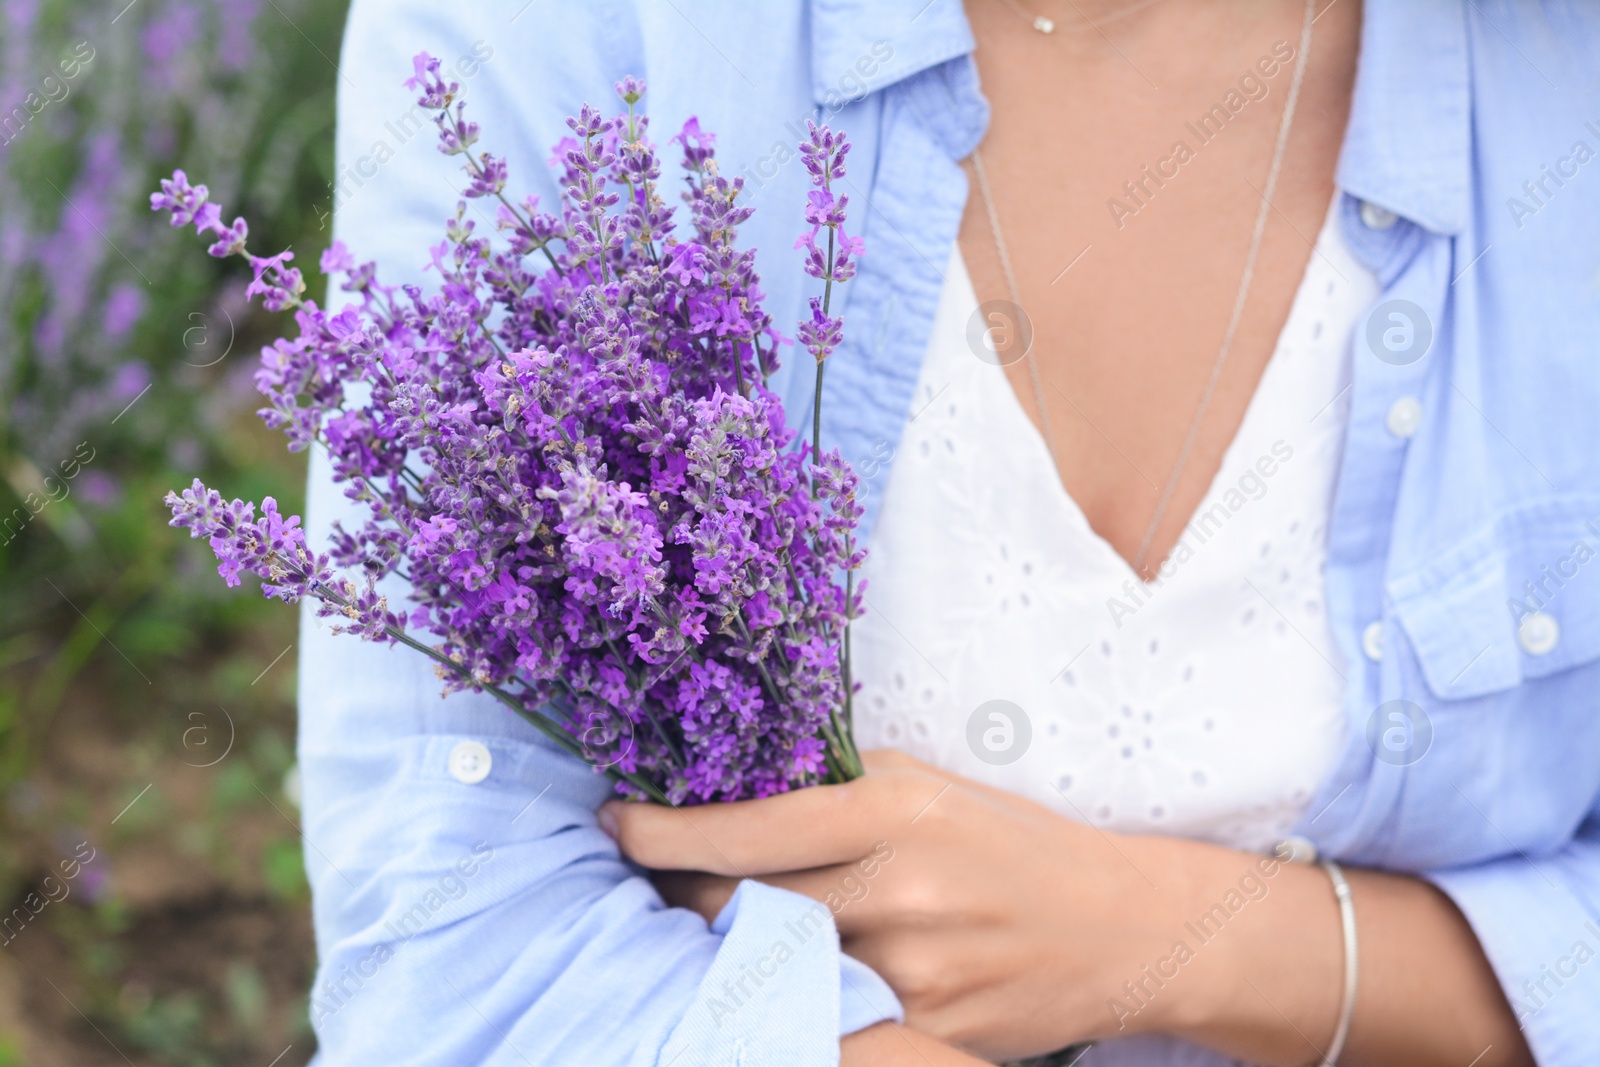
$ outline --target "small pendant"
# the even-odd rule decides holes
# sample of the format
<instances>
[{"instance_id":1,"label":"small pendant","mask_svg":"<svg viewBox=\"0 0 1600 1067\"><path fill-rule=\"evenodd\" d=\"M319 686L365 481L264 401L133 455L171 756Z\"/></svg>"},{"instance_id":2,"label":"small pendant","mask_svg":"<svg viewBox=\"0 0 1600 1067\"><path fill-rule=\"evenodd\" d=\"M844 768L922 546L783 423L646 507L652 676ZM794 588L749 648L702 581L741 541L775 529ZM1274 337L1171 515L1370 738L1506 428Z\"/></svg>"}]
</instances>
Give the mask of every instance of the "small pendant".
<instances>
[{"instance_id":1,"label":"small pendant","mask_svg":"<svg viewBox=\"0 0 1600 1067\"><path fill-rule=\"evenodd\" d=\"M1033 21L1033 28L1042 34L1052 34L1055 27L1054 22L1050 19L1043 16L1036 16Z\"/></svg>"}]
</instances>

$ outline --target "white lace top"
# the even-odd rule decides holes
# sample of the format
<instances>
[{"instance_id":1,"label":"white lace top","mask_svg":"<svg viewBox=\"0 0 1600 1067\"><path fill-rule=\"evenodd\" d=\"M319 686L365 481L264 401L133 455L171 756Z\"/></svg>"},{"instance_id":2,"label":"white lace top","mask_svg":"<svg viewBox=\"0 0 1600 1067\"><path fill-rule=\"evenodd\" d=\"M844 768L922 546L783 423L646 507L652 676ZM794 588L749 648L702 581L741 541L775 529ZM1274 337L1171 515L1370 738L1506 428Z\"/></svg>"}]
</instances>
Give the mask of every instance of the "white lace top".
<instances>
[{"instance_id":1,"label":"white lace top","mask_svg":"<svg viewBox=\"0 0 1600 1067\"><path fill-rule=\"evenodd\" d=\"M862 748L892 747L1110 829L1186 835L1252 850L1268 849L1297 823L1343 745L1342 663L1329 629L1324 600L1325 529L1346 416L1350 333L1380 292L1376 278L1349 253L1330 211L1262 380L1212 486L1157 580L1146 585L1091 526L1059 480L1046 447L1000 369L975 357L965 338L977 299L958 249L953 252L932 336L865 569L868 613L854 629L857 735Z\"/></svg>"}]
</instances>

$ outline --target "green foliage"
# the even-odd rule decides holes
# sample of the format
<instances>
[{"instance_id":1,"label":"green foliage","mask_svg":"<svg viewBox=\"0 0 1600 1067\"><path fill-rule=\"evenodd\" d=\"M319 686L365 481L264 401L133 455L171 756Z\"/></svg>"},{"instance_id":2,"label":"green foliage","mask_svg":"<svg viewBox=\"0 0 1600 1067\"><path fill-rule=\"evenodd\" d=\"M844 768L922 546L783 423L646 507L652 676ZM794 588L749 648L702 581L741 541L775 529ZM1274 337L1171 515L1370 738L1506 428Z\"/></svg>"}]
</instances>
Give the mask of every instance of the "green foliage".
<instances>
[{"instance_id":1,"label":"green foliage","mask_svg":"<svg viewBox=\"0 0 1600 1067\"><path fill-rule=\"evenodd\" d=\"M329 235L323 206L331 168L333 65L344 6L299 0L144 1L110 24L102 12L68 0L45 0L32 23L16 17L30 5L9 5L0 65L0 90L25 91L49 74L66 94L43 105L0 150L0 601L0 668L23 705L0 730L0 773L19 770L17 753L91 659L107 659L130 687L193 657L216 652L273 608L223 593L200 546L186 544L167 527L161 495L200 474L299 504L303 468L254 420L250 373L254 350L273 326L244 302L238 264L212 260L191 229L173 231L148 209L148 194L175 165L187 168L230 213L247 214L262 246L292 246L301 262L314 264Z\"/></svg>"},{"instance_id":2,"label":"green foliage","mask_svg":"<svg viewBox=\"0 0 1600 1067\"><path fill-rule=\"evenodd\" d=\"M304 865L302 850L299 841L278 841L269 845L265 851L263 861L263 874L270 892L281 899L293 901L307 899L309 891Z\"/></svg>"},{"instance_id":3,"label":"green foliage","mask_svg":"<svg viewBox=\"0 0 1600 1067\"><path fill-rule=\"evenodd\" d=\"M225 978L224 987L230 1016L234 1024L241 1032L251 1035L258 1034L266 1021L269 1008L269 993L260 971L249 963L242 961L235 961L229 965Z\"/></svg>"},{"instance_id":4,"label":"green foliage","mask_svg":"<svg viewBox=\"0 0 1600 1067\"><path fill-rule=\"evenodd\" d=\"M134 1046L154 1054L169 1062L204 1067L217 1061L204 1051L201 1033L206 1014L200 999L195 993L184 992L165 997L152 997L142 1010L123 1019L121 1028L124 1035Z\"/></svg>"},{"instance_id":5,"label":"green foliage","mask_svg":"<svg viewBox=\"0 0 1600 1067\"><path fill-rule=\"evenodd\" d=\"M295 614L278 604L224 589L206 547L169 528L161 496L198 476L300 508L304 464L258 423L251 375L257 350L280 326L242 299L249 270L207 256L192 227L173 231L147 204L159 178L182 166L228 213L250 217L253 245L291 249L310 272L328 240L335 66L346 6L343 0L156 0L95 6L76 0L0 0L0 900L16 901L82 839L100 851L65 901L52 904L26 932L35 968L80 1001L97 1027L144 1061L184 1067L271 1060L284 1043L309 1044L302 993L309 980L309 945L274 943L261 950L199 942L162 963L148 949L191 908L254 916L270 900L274 915L301 914L309 900L293 809L281 786L292 763L294 655ZM22 1063L20 1049L57 1036L23 1017L18 1034L0 1033L0 1067ZM199 972L187 960L226 960ZM231 936L256 921L235 918Z\"/></svg>"}]
</instances>

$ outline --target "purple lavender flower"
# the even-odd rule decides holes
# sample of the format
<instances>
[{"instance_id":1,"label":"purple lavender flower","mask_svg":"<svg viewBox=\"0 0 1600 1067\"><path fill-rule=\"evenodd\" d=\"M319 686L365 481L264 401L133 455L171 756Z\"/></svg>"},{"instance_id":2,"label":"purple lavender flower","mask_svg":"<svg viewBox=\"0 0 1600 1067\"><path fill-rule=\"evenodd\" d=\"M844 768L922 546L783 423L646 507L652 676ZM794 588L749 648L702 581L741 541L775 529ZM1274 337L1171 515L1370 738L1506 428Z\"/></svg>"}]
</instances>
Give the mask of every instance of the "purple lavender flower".
<instances>
[{"instance_id":1,"label":"purple lavender flower","mask_svg":"<svg viewBox=\"0 0 1600 1067\"><path fill-rule=\"evenodd\" d=\"M414 72L412 77L405 80L404 87L421 91L418 105L433 111L446 111L459 88L458 83L452 82L446 83L439 72L442 66L439 60L424 53L419 53L413 58Z\"/></svg>"},{"instance_id":2,"label":"purple lavender flower","mask_svg":"<svg viewBox=\"0 0 1600 1067\"><path fill-rule=\"evenodd\" d=\"M78 490L85 502L97 507L112 507L121 501L121 486L115 478L101 471L89 470L81 473L78 480Z\"/></svg>"},{"instance_id":3,"label":"purple lavender flower","mask_svg":"<svg viewBox=\"0 0 1600 1067\"><path fill-rule=\"evenodd\" d=\"M317 599L319 611L366 638L402 642L435 658L448 689L487 690L566 747L615 776L622 793L678 804L755 797L861 773L849 728L848 620L858 614L855 475L837 455L802 446L765 379L776 367L777 340L749 250L737 248L743 181L718 174L712 137L692 119L680 132L690 228L683 235L660 187L660 164L636 106L646 86L628 77L615 87L628 112L612 119L585 105L554 152L563 192L555 214L507 197L505 161L475 148L480 136L434 58L419 54L407 83L436 117L441 152L462 157L471 195L497 201L498 246L458 206L430 257L438 291L386 287L341 244L329 248L320 265L361 302L332 315L309 300L289 254L252 255L242 219L225 228L205 189L175 172L151 205L214 236L212 254L244 256L266 307L293 310L299 334L265 347L256 377L266 423L287 433L292 450L322 443L349 498L369 509L359 529L337 529L326 554L309 550L296 520L195 485L167 498L176 524L208 540L230 585L255 574L268 597ZM817 178L806 221L829 241L818 275L828 286L847 277L860 242L842 239L846 202L831 195L849 145L842 136L816 127L803 151ZM824 295L796 333L820 363L841 339ZM390 573L404 576L414 604L404 616L390 609L375 584ZM358 380L371 388L360 402L345 393Z\"/></svg>"},{"instance_id":4,"label":"purple lavender flower","mask_svg":"<svg viewBox=\"0 0 1600 1067\"><path fill-rule=\"evenodd\" d=\"M278 29L256 25L269 7L260 0L146 0L122 14L126 0L109 10L34 0L0 0L0 114L29 94L59 96L23 125L0 133L0 215L0 305L29 309L0 327L0 375L13 384L6 411L14 426L10 450L42 468L53 466L87 435L112 449L109 469L124 468L178 432L194 433L203 445L227 420L210 417L225 407L223 392L158 388L198 358L174 343L149 367L157 388L108 430L131 397L117 401L111 382L136 328L162 317L176 335L196 324L193 285L222 271L205 265L163 279L150 265L165 262L174 235L144 231L134 212L146 174L171 174L171 154L183 145L189 167L211 179L207 201L233 201L246 174L261 210L281 214L274 191L292 187L307 150L288 125L270 146L262 135L278 128L284 107L318 85L282 90L283 79L233 76L249 65L259 74L305 40L278 16ZM303 0L279 0L283 14L316 33L302 18ZM209 319L221 352L228 326L220 314ZM236 357L217 370L227 380L242 363ZM25 194L35 186L49 193L49 202ZM222 250L233 251L239 233L231 230ZM265 31L259 53L252 44L254 30ZM39 551L77 549L38 542ZM191 203L203 225L211 212ZM51 77L48 95L38 79Z\"/></svg>"},{"instance_id":5,"label":"purple lavender flower","mask_svg":"<svg viewBox=\"0 0 1600 1067\"><path fill-rule=\"evenodd\" d=\"M203 19L200 11L193 4L176 2L161 10L145 27L141 35L141 44L145 54L153 67L170 64L186 49L198 39L202 30Z\"/></svg>"},{"instance_id":6,"label":"purple lavender flower","mask_svg":"<svg viewBox=\"0 0 1600 1067\"><path fill-rule=\"evenodd\" d=\"M216 53L219 65L222 69L234 72L242 71L249 67L255 55L254 33L256 20L261 8L260 0L220 0L217 4L217 30Z\"/></svg>"},{"instance_id":7,"label":"purple lavender flower","mask_svg":"<svg viewBox=\"0 0 1600 1067\"><path fill-rule=\"evenodd\" d=\"M110 394L116 402L126 402L135 397L151 384L151 377L149 367L141 361L134 360L121 364L110 380Z\"/></svg>"},{"instance_id":8,"label":"purple lavender flower","mask_svg":"<svg viewBox=\"0 0 1600 1067\"><path fill-rule=\"evenodd\" d=\"M151 210L167 210L170 214L170 224L175 227L188 225L195 220L196 213L206 202L209 192L204 184L194 186L190 184L184 171L179 169L174 171L172 177L160 180L160 191L150 195Z\"/></svg>"},{"instance_id":9,"label":"purple lavender flower","mask_svg":"<svg viewBox=\"0 0 1600 1067\"><path fill-rule=\"evenodd\" d=\"M810 301L811 318L798 326L797 339L815 359L816 369L812 416L812 457L821 457L821 412L826 361L842 340L842 319L830 316L833 285L850 280L855 274L854 258L863 252L865 242L844 232L849 197L833 195L832 183L846 176L844 161L850 147L846 137L808 119L808 139L800 144L801 158L815 188L809 193L805 216L812 229L798 238L795 249L805 248L804 268L807 274L825 281L823 295ZM826 230L826 250L819 248L815 239L821 231ZM813 480L813 496L818 494L818 484Z\"/></svg>"},{"instance_id":10,"label":"purple lavender flower","mask_svg":"<svg viewBox=\"0 0 1600 1067\"><path fill-rule=\"evenodd\" d=\"M108 296L105 304L103 329L107 340L114 343L123 339L138 321L144 311L144 294L138 286L130 283L121 283L114 287Z\"/></svg>"},{"instance_id":11,"label":"purple lavender flower","mask_svg":"<svg viewBox=\"0 0 1600 1067\"><path fill-rule=\"evenodd\" d=\"M33 51L34 26L38 13L37 0L6 0L0 8L0 21L5 26L4 43L4 62L0 64L0 113L8 113L21 102L26 92L29 64Z\"/></svg>"}]
</instances>

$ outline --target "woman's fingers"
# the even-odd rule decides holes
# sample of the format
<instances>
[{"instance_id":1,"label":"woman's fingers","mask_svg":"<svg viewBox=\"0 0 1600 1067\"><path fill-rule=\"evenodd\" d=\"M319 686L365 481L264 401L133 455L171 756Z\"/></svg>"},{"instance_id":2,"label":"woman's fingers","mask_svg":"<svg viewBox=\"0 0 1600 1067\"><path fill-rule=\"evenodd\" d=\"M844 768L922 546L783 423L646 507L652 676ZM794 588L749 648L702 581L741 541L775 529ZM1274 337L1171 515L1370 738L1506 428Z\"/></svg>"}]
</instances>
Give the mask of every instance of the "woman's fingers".
<instances>
[{"instance_id":1,"label":"woman's fingers","mask_svg":"<svg viewBox=\"0 0 1600 1067\"><path fill-rule=\"evenodd\" d=\"M863 765L869 774L897 770L922 770L938 775L943 774L939 770L905 753L895 749L872 749L861 753Z\"/></svg>"},{"instance_id":2,"label":"woman's fingers","mask_svg":"<svg viewBox=\"0 0 1600 1067\"><path fill-rule=\"evenodd\" d=\"M885 917L883 905L884 895L876 890L875 880L881 866L872 853L860 860L830 867L765 876L758 881L795 892L821 902L829 908L841 936L848 937L880 926ZM880 855L885 851L881 845L877 851Z\"/></svg>"},{"instance_id":3,"label":"woman's fingers","mask_svg":"<svg viewBox=\"0 0 1600 1067\"><path fill-rule=\"evenodd\" d=\"M695 870L735 877L750 877L846 863L868 855L878 843L906 826L949 785L945 780L917 769L876 771L852 783L812 787L764 799L686 808L612 801L602 807L599 820L631 860L654 869Z\"/></svg>"}]
</instances>

